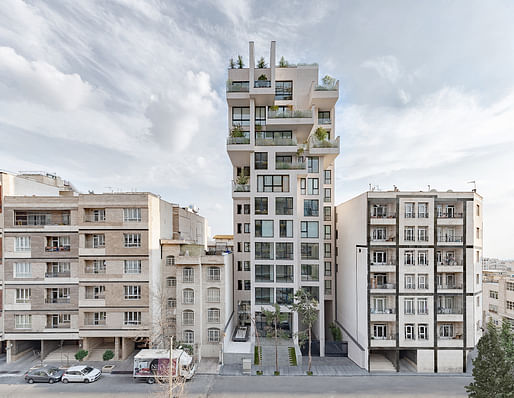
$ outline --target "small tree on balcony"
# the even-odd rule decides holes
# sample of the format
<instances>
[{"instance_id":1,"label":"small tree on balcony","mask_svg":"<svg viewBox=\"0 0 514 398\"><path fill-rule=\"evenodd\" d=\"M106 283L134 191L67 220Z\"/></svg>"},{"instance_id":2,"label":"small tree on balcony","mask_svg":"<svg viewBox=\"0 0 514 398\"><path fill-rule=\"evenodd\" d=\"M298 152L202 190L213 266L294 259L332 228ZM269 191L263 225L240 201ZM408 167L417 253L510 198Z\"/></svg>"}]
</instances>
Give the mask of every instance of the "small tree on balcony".
<instances>
[{"instance_id":1,"label":"small tree on balcony","mask_svg":"<svg viewBox=\"0 0 514 398\"><path fill-rule=\"evenodd\" d=\"M301 316L303 322L307 327L307 329L303 331L299 331L297 334L299 340L299 344L303 346L308 342L308 368L307 373L312 374L311 370L312 360L311 348L312 344L312 326L317 321L319 313L318 312L318 301L312 297L310 293L303 289L300 289L295 293L294 298L295 302L291 307L293 311L297 312L299 316Z\"/></svg>"},{"instance_id":2,"label":"small tree on balcony","mask_svg":"<svg viewBox=\"0 0 514 398\"><path fill-rule=\"evenodd\" d=\"M280 323L286 321L288 318L288 314L280 312L280 306L276 303L273 305L274 309L273 311L268 311L261 307L261 313L265 316L266 322L266 336L273 339L275 348L275 375L279 375L278 358L278 347L279 339L287 338L289 337L288 333L280 329Z\"/></svg>"},{"instance_id":3,"label":"small tree on balcony","mask_svg":"<svg viewBox=\"0 0 514 398\"><path fill-rule=\"evenodd\" d=\"M247 185L249 181L249 176L244 175L242 171L241 173L236 179L236 184L241 185Z\"/></svg>"},{"instance_id":4,"label":"small tree on balcony","mask_svg":"<svg viewBox=\"0 0 514 398\"><path fill-rule=\"evenodd\" d=\"M335 88L336 83L336 79L328 75L326 75L322 78L323 86L326 88L330 89Z\"/></svg>"},{"instance_id":5,"label":"small tree on balcony","mask_svg":"<svg viewBox=\"0 0 514 398\"><path fill-rule=\"evenodd\" d=\"M257 65L258 68L266 68L267 66L265 62L265 61L264 57L261 57L258 62Z\"/></svg>"},{"instance_id":6,"label":"small tree on balcony","mask_svg":"<svg viewBox=\"0 0 514 398\"><path fill-rule=\"evenodd\" d=\"M327 130L321 127L318 127L315 132L315 136L318 141L324 141L327 139L328 135L328 134Z\"/></svg>"},{"instance_id":7,"label":"small tree on balcony","mask_svg":"<svg viewBox=\"0 0 514 398\"><path fill-rule=\"evenodd\" d=\"M259 81L267 81L268 79L266 75L265 74L261 74L258 78Z\"/></svg>"},{"instance_id":8,"label":"small tree on balcony","mask_svg":"<svg viewBox=\"0 0 514 398\"><path fill-rule=\"evenodd\" d=\"M288 61L286 61L284 57L283 55L279 61L279 67L288 67Z\"/></svg>"},{"instance_id":9,"label":"small tree on balcony","mask_svg":"<svg viewBox=\"0 0 514 398\"><path fill-rule=\"evenodd\" d=\"M243 59L241 55L238 55L237 62L238 68L240 69L244 68L244 64Z\"/></svg>"},{"instance_id":10,"label":"small tree on balcony","mask_svg":"<svg viewBox=\"0 0 514 398\"><path fill-rule=\"evenodd\" d=\"M234 69L235 67L235 62L233 58L230 58L229 65L230 69Z\"/></svg>"},{"instance_id":11,"label":"small tree on balcony","mask_svg":"<svg viewBox=\"0 0 514 398\"><path fill-rule=\"evenodd\" d=\"M235 126L231 131L230 136L233 137L244 137L244 133L240 126Z\"/></svg>"}]
</instances>

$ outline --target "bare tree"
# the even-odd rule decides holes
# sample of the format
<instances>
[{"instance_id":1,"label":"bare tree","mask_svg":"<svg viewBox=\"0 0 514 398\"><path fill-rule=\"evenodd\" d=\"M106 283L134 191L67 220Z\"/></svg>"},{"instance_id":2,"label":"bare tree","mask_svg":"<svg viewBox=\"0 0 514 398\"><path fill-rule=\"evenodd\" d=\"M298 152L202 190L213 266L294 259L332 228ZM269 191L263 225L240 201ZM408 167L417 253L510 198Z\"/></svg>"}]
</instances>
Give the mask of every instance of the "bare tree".
<instances>
[{"instance_id":1,"label":"bare tree","mask_svg":"<svg viewBox=\"0 0 514 398\"><path fill-rule=\"evenodd\" d=\"M279 374L278 361L278 347L279 339L289 337L288 333L280 329L280 323L286 320L288 316L287 313L281 313L279 305L275 303L273 306L275 310L269 311L261 307L261 311L264 315L266 319L267 329L266 333L267 337L273 338L275 347L275 374Z\"/></svg>"}]
</instances>

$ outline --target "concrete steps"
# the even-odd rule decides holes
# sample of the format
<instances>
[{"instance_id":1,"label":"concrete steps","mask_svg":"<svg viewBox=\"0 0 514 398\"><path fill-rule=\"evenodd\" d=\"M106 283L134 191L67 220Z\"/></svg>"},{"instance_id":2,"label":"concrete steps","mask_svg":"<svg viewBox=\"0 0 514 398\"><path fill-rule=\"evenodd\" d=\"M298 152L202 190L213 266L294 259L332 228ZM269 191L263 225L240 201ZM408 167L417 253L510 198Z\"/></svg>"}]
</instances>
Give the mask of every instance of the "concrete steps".
<instances>
[{"instance_id":1,"label":"concrete steps","mask_svg":"<svg viewBox=\"0 0 514 398\"><path fill-rule=\"evenodd\" d=\"M396 369L393 363L387 359L384 355L376 354L372 354L370 360L370 371L375 372L396 372Z\"/></svg>"}]
</instances>

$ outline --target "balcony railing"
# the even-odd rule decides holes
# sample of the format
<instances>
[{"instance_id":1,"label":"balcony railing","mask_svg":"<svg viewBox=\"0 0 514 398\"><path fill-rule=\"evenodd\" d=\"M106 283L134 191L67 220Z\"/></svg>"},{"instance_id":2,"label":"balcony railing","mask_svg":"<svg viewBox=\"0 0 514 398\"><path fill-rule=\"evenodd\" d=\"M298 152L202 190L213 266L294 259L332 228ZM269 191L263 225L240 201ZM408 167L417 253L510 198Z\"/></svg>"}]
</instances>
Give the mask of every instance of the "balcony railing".
<instances>
[{"instance_id":1,"label":"balcony railing","mask_svg":"<svg viewBox=\"0 0 514 398\"><path fill-rule=\"evenodd\" d=\"M370 264L372 266L395 266L397 265L397 261L395 260L389 260L391 261L383 262L375 262L371 261Z\"/></svg>"},{"instance_id":2,"label":"balcony railing","mask_svg":"<svg viewBox=\"0 0 514 398\"><path fill-rule=\"evenodd\" d=\"M249 90L249 83L248 81L242 82L229 82L231 81L227 82L227 86L226 91L229 92L248 92Z\"/></svg>"},{"instance_id":3,"label":"balcony railing","mask_svg":"<svg viewBox=\"0 0 514 398\"><path fill-rule=\"evenodd\" d=\"M395 309L393 308L387 308L381 309L379 310L374 308L370 308L370 313L373 314L395 314Z\"/></svg>"},{"instance_id":4,"label":"balcony railing","mask_svg":"<svg viewBox=\"0 0 514 398\"><path fill-rule=\"evenodd\" d=\"M89 322L87 319L84 325L85 326L104 326L106 325L106 321L104 320L90 320Z\"/></svg>"},{"instance_id":5,"label":"balcony railing","mask_svg":"<svg viewBox=\"0 0 514 398\"><path fill-rule=\"evenodd\" d=\"M391 283L387 283L379 284L375 283L377 282L371 281L370 286L371 289L395 289L396 285L397 284Z\"/></svg>"},{"instance_id":6,"label":"balcony railing","mask_svg":"<svg viewBox=\"0 0 514 398\"><path fill-rule=\"evenodd\" d=\"M270 109L268 112L268 119L287 118L312 118L312 110L279 110L275 111Z\"/></svg>"},{"instance_id":7,"label":"balcony railing","mask_svg":"<svg viewBox=\"0 0 514 398\"><path fill-rule=\"evenodd\" d=\"M462 236L438 236L438 242L449 243L462 243Z\"/></svg>"},{"instance_id":8,"label":"balcony railing","mask_svg":"<svg viewBox=\"0 0 514 398\"><path fill-rule=\"evenodd\" d=\"M437 261L437 265L442 266L461 266L463 265L463 261L461 260L446 260L438 262Z\"/></svg>"},{"instance_id":9,"label":"balcony railing","mask_svg":"<svg viewBox=\"0 0 514 398\"><path fill-rule=\"evenodd\" d=\"M386 213L382 214L378 214L374 215L372 213L370 217L373 219L391 219L396 218L396 214L394 213Z\"/></svg>"},{"instance_id":10,"label":"balcony railing","mask_svg":"<svg viewBox=\"0 0 514 398\"><path fill-rule=\"evenodd\" d=\"M90 266L86 266L85 269L85 273L92 274L105 274L106 272L106 268L105 266L101 267Z\"/></svg>"},{"instance_id":11,"label":"balcony railing","mask_svg":"<svg viewBox=\"0 0 514 398\"><path fill-rule=\"evenodd\" d=\"M64 323L52 324L48 324L47 323L46 328L53 328L51 329L60 328L71 328L71 324L70 322L66 322Z\"/></svg>"},{"instance_id":12,"label":"balcony railing","mask_svg":"<svg viewBox=\"0 0 514 398\"><path fill-rule=\"evenodd\" d=\"M64 271L60 272L46 272L45 275L46 278L51 278L66 277L70 277L70 271Z\"/></svg>"},{"instance_id":13,"label":"balcony railing","mask_svg":"<svg viewBox=\"0 0 514 398\"><path fill-rule=\"evenodd\" d=\"M96 215L85 215L84 217L84 221L87 222L105 222L105 214L104 216Z\"/></svg>"},{"instance_id":14,"label":"balcony railing","mask_svg":"<svg viewBox=\"0 0 514 398\"><path fill-rule=\"evenodd\" d=\"M70 225L70 215L63 215L61 220L54 220L49 217L45 219L32 220L28 220L23 218L17 218L14 223L15 226L53 226L66 225Z\"/></svg>"},{"instance_id":15,"label":"balcony railing","mask_svg":"<svg viewBox=\"0 0 514 398\"><path fill-rule=\"evenodd\" d=\"M50 304L66 304L70 303L70 299L69 297L65 297L55 298L52 297L48 298L49 297L45 298L45 303Z\"/></svg>"},{"instance_id":16,"label":"balcony railing","mask_svg":"<svg viewBox=\"0 0 514 398\"><path fill-rule=\"evenodd\" d=\"M46 252L61 252L70 251L71 247L71 246L67 245L69 246L46 246L45 249Z\"/></svg>"},{"instance_id":17,"label":"balcony railing","mask_svg":"<svg viewBox=\"0 0 514 398\"><path fill-rule=\"evenodd\" d=\"M437 311L438 314L462 314L462 308L449 308L439 307Z\"/></svg>"},{"instance_id":18,"label":"balcony railing","mask_svg":"<svg viewBox=\"0 0 514 398\"><path fill-rule=\"evenodd\" d=\"M306 162L276 162L276 169L279 170L289 169L298 170L302 170L306 169Z\"/></svg>"},{"instance_id":19,"label":"balcony railing","mask_svg":"<svg viewBox=\"0 0 514 398\"><path fill-rule=\"evenodd\" d=\"M389 236L391 237L383 238L373 238L372 236L371 241L374 242L395 242L395 237L393 236Z\"/></svg>"},{"instance_id":20,"label":"balcony railing","mask_svg":"<svg viewBox=\"0 0 514 398\"><path fill-rule=\"evenodd\" d=\"M394 335L382 336L376 336L372 335L371 338L371 339L376 340L396 340L396 337Z\"/></svg>"},{"instance_id":21,"label":"balcony railing","mask_svg":"<svg viewBox=\"0 0 514 398\"><path fill-rule=\"evenodd\" d=\"M310 143L311 147L316 148L338 148L339 146L339 136L335 139L329 140L319 140L313 137L312 137L310 141Z\"/></svg>"},{"instance_id":22,"label":"balcony railing","mask_svg":"<svg viewBox=\"0 0 514 398\"><path fill-rule=\"evenodd\" d=\"M248 137L228 137L227 140L227 145L231 145L246 144L250 144L250 138Z\"/></svg>"},{"instance_id":23,"label":"balcony railing","mask_svg":"<svg viewBox=\"0 0 514 398\"><path fill-rule=\"evenodd\" d=\"M438 284L437 287L439 289L457 289L461 290L463 288L461 284Z\"/></svg>"},{"instance_id":24,"label":"balcony railing","mask_svg":"<svg viewBox=\"0 0 514 398\"><path fill-rule=\"evenodd\" d=\"M323 125L327 125L331 124L331 119L329 118L318 118L318 124Z\"/></svg>"},{"instance_id":25,"label":"balcony railing","mask_svg":"<svg viewBox=\"0 0 514 398\"><path fill-rule=\"evenodd\" d=\"M256 80L254 83L254 88L271 88L271 81L265 80Z\"/></svg>"},{"instance_id":26,"label":"balcony railing","mask_svg":"<svg viewBox=\"0 0 514 398\"><path fill-rule=\"evenodd\" d=\"M461 218L463 217L463 213L459 212L459 213L454 212L452 213L442 212L444 213L438 213L437 216L439 218Z\"/></svg>"},{"instance_id":27,"label":"balcony railing","mask_svg":"<svg viewBox=\"0 0 514 398\"><path fill-rule=\"evenodd\" d=\"M250 192L250 185L248 184L239 184L233 181L233 192Z\"/></svg>"},{"instance_id":28,"label":"balcony railing","mask_svg":"<svg viewBox=\"0 0 514 398\"><path fill-rule=\"evenodd\" d=\"M259 146L293 146L297 145L297 143L296 138L292 137L294 138L278 138L268 139L260 138L256 138L256 145Z\"/></svg>"},{"instance_id":29,"label":"balcony railing","mask_svg":"<svg viewBox=\"0 0 514 398\"><path fill-rule=\"evenodd\" d=\"M105 299L105 295L104 293L100 294L86 293L85 298L89 300L103 300Z\"/></svg>"}]
</instances>

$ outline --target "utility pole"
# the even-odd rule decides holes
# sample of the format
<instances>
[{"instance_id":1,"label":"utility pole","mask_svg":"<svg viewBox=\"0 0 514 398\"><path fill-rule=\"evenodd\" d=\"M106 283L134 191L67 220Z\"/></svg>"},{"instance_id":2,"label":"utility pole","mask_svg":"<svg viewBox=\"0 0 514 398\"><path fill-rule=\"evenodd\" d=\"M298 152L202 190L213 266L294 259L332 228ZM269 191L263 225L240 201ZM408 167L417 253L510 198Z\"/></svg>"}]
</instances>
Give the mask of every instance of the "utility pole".
<instances>
[{"instance_id":1,"label":"utility pole","mask_svg":"<svg viewBox=\"0 0 514 398\"><path fill-rule=\"evenodd\" d=\"M169 381L169 397L172 398L173 398L173 336L171 336L170 341L170 358Z\"/></svg>"}]
</instances>

